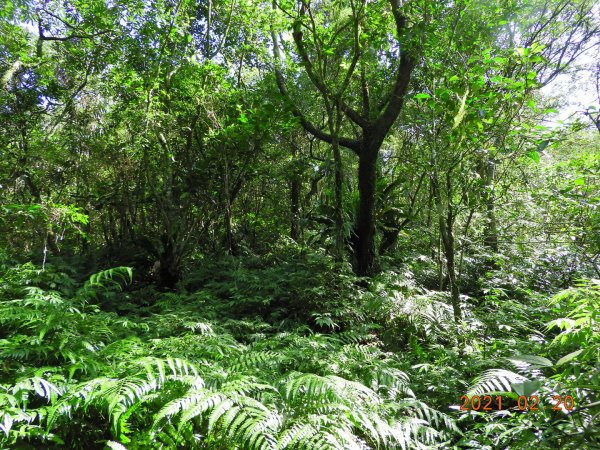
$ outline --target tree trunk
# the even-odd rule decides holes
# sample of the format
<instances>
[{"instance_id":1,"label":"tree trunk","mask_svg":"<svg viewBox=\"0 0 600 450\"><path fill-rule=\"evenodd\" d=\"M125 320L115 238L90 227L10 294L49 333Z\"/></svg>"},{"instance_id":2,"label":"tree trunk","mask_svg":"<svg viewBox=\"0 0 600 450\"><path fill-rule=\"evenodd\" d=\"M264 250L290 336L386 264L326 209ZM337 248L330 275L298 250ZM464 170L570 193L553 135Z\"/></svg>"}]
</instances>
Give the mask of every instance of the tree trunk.
<instances>
[{"instance_id":1,"label":"tree trunk","mask_svg":"<svg viewBox=\"0 0 600 450\"><path fill-rule=\"evenodd\" d=\"M331 146L334 159L334 211L335 233L335 256L338 261L342 261L344 257L344 244L345 240L344 231L343 202L343 166L339 142L339 134L341 126L341 121L342 117L339 102L335 106L335 110L327 101L326 103L329 123L329 127L332 138Z\"/></svg>"},{"instance_id":2,"label":"tree trunk","mask_svg":"<svg viewBox=\"0 0 600 450\"><path fill-rule=\"evenodd\" d=\"M291 205L290 209L291 217L290 232L290 236L294 241L298 241L300 237L299 215L300 213L300 182L299 177L293 176L290 184L290 201Z\"/></svg>"},{"instance_id":3,"label":"tree trunk","mask_svg":"<svg viewBox=\"0 0 600 450\"><path fill-rule=\"evenodd\" d=\"M301 178L298 172L295 163L293 167L293 173L290 180L290 237L296 242L300 237L300 228L299 223L300 207ZM296 145L292 142L291 149L293 160L295 162L298 154Z\"/></svg>"},{"instance_id":4,"label":"tree trunk","mask_svg":"<svg viewBox=\"0 0 600 450\"><path fill-rule=\"evenodd\" d=\"M460 309L460 289L458 285L458 278L456 275L456 270L454 242L454 234L452 214L452 210L448 208L448 212L445 225L442 217L440 226L445 227L445 232L443 235L444 252L446 255L446 269L448 272L448 281L450 284L450 300L452 304L452 309L454 313L454 320L459 321L463 315Z\"/></svg>"},{"instance_id":5,"label":"tree trunk","mask_svg":"<svg viewBox=\"0 0 600 450\"><path fill-rule=\"evenodd\" d=\"M486 207L484 230L484 246L494 253L498 253L498 237L497 224L495 212L495 202L493 189L494 187L495 171L494 162L491 158L487 157L481 162L482 167L481 174L483 182L483 201Z\"/></svg>"},{"instance_id":6,"label":"tree trunk","mask_svg":"<svg viewBox=\"0 0 600 450\"><path fill-rule=\"evenodd\" d=\"M224 217L223 216L225 232L224 241L225 249L228 254L234 254L234 241L233 232L232 213L231 196L229 182L229 167L226 153L224 151L223 172L223 187Z\"/></svg>"},{"instance_id":7,"label":"tree trunk","mask_svg":"<svg viewBox=\"0 0 600 450\"><path fill-rule=\"evenodd\" d=\"M446 267L451 296L451 302L453 309L454 317L456 321L460 321L462 317L460 305L460 291L458 283L458 279L456 274L455 251L455 241L453 229L453 218L452 209L448 208L446 219L445 221L443 216L440 216L440 228L446 261Z\"/></svg>"},{"instance_id":8,"label":"tree trunk","mask_svg":"<svg viewBox=\"0 0 600 450\"><path fill-rule=\"evenodd\" d=\"M335 238L336 258L341 261L344 257L344 244L345 240L344 231L343 204L343 169L340 149L336 139L332 146L335 167L334 171L335 215L334 219L336 234Z\"/></svg>"},{"instance_id":9,"label":"tree trunk","mask_svg":"<svg viewBox=\"0 0 600 450\"><path fill-rule=\"evenodd\" d=\"M484 246L486 247L495 253L497 253L499 249L498 242L498 231L493 198L486 203L486 220L484 234Z\"/></svg>"},{"instance_id":10,"label":"tree trunk","mask_svg":"<svg viewBox=\"0 0 600 450\"><path fill-rule=\"evenodd\" d=\"M298 17L292 24L292 33L298 57L308 77L319 93L329 113L331 113L331 101L336 106L339 119L341 110L347 119L362 130L362 139L351 139L341 136L337 133L328 133L313 124L293 101L288 92L284 77L279 35L275 31L274 26L270 29L273 45L273 55L275 63L275 80L279 90L304 129L319 140L344 147L353 151L359 158L358 176L359 180L359 206L352 239L355 261L355 273L360 276L371 276L378 270L375 266L375 216L376 182L377 178L376 165L379 149L401 111L412 72L416 65L416 59L403 49L400 53L394 81L384 102L375 108L369 94L370 90L363 74L361 83L362 111L356 111L345 99L345 94L363 52L358 41L361 25L357 15L353 15L354 20L350 23L356 37L355 44L346 59L351 61L346 71L344 82L337 86L330 86L323 67L329 64L322 57L319 40L313 33L312 37L317 47L315 55L305 44L304 35L306 30L302 26L302 19L312 15L310 2L302 2ZM395 21L398 44L405 34L407 19L401 10L401 3L397 0L388 0Z\"/></svg>"},{"instance_id":11,"label":"tree trunk","mask_svg":"<svg viewBox=\"0 0 600 450\"><path fill-rule=\"evenodd\" d=\"M451 201L452 189L450 173L446 174L446 202L441 194L437 173L433 173L431 180L432 192L436 203L441 244L446 262L447 280L450 286L451 302L455 321L458 322L462 319L462 314L460 306L460 291L458 279L456 273L455 255L454 220L454 215L453 206ZM435 161L435 152L434 154L434 163Z\"/></svg>"},{"instance_id":12,"label":"tree trunk","mask_svg":"<svg viewBox=\"0 0 600 450\"><path fill-rule=\"evenodd\" d=\"M177 247L175 244L175 238L167 233L165 233L161 236L162 250L159 256L159 264L158 271L160 286L169 289L174 289L177 283L181 278L181 257Z\"/></svg>"},{"instance_id":13,"label":"tree trunk","mask_svg":"<svg viewBox=\"0 0 600 450\"><path fill-rule=\"evenodd\" d=\"M358 178L359 200L357 219L355 227L354 246L356 257L356 273L360 276L367 276L371 275L376 271L375 262L375 210L376 192L378 148L373 149L366 147L361 152L359 157Z\"/></svg>"}]
</instances>

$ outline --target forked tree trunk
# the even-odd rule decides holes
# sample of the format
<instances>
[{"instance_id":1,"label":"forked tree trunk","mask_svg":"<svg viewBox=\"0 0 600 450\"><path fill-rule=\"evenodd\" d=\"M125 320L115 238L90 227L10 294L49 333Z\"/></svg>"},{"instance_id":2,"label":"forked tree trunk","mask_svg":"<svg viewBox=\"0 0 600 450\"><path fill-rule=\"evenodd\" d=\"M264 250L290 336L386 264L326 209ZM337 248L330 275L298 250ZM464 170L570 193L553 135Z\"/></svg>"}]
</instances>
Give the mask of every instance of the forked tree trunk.
<instances>
[{"instance_id":1,"label":"forked tree trunk","mask_svg":"<svg viewBox=\"0 0 600 450\"><path fill-rule=\"evenodd\" d=\"M303 113L295 103L287 90L282 69L282 61L279 36L272 26L271 30L276 82L280 92L285 98L294 115L306 131L322 141L352 150L359 158L358 178L359 184L359 203L352 241L355 259L355 273L360 276L371 276L377 271L375 259L375 208L377 175L376 166L379 151L385 138L402 110L404 98L414 68L417 60L402 49L394 80L385 101L376 105L371 98L369 83L363 70L361 74L361 84L359 97L361 101L360 111L352 105L353 100L345 97L352 75L356 73L362 53L357 39L348 57L350 61L341 86L332 86L321 69L326 65L318 48L314 56L305 44L304 33L312 29L302 27L302 20L312 14L310 2L302 2L297 19L293 24L293 37L298 56L307 75L319 93L330 113L331 109L327 105L335 104L339 119L341 110L346 118L361 130L359 138L350 139L339 135L340 127L336 127L338 132L328 133L313 124ZM400 0L388 0L396 27L396 36L399 44L406 31L407 18L402 13ZM362 25L360 16L353 16L355 20L351 24L355 32L355 36L359 36ZM273 8L278 7L274 1Z\"/></svg>"}]
</instances>

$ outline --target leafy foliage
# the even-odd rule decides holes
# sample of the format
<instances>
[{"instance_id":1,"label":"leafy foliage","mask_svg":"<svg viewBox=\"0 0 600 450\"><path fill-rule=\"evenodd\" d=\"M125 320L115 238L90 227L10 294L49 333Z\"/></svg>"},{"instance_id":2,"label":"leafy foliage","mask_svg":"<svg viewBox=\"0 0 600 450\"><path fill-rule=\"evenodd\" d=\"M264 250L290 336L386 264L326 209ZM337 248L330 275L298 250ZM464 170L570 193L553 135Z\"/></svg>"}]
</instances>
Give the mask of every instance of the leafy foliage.
<instances>
[{"instance_id":1,"label":"leafy foliage","mask_svg":"<svg viewBox=\"0 0 600 450\"><path fill-rule=\"evenodd\" d=\"M596 64L600 33L598 4L592 0L337 1L169 0L3 0L0 10L0 448L322 449L591 448L599 447L600 171L600 67ZM567 95L558 95L561 83L569 78Z\"/></svg>"},{"instance_id":2,"label":"leafy foliage","mask_svg":"<svg viewBox=\"0 0 600 450\"><path fill-rule=\"evenodd\" d=\"M71 299L56 292L29 286L23 289L23 299L3 300L1 314L3 325L12 332L2 342L2 356L9 375L3 381L7 408L2 417L4 442L64 442L75 448L77 428L96 427L92 435L134 446L165 445L205 445L251 448L358 448L369 447L403 448L440 443L458 431L452 419L415 399L401 361L392 354L382 351L375 335L355 332L336 335L314 333L304 330L277 333L264 323L245 325L257 330L266 327L269 333L244 345L226 330L237 325L230 321L212 322L202 316L212 303L180 305L178 311L157 316L169 320L169 332L152 317L124 320L89 303L92 289L107 289L98 280L113 279L123 268L95 274ZM84 446L87 438L76 445ZM159 302L154 311L163 308Z\"/></svg>"}]
</instances>

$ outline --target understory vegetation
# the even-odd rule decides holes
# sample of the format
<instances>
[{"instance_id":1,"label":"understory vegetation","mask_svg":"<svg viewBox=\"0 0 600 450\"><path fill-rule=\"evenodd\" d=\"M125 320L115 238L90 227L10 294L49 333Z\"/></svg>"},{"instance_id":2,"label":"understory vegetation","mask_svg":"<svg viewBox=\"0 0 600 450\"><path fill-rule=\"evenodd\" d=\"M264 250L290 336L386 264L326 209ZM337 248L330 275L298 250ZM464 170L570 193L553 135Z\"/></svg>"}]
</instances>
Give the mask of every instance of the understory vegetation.
<instances>
[{"instance_id":1,"label":"understory vegetation","mask_svg":"<svg viewBox=\"0 0 600 450\"><path fill-rule=\"evenodd\" d=\"M600 8L594 0L461 0L455 1L381 0L3 0L0 7L0 449L408 450L417 449L600 449L600 64Z\"/></svg>"},{"instance_id":2,"label":"understory vegetation","mask_svg":"<svg viewBox=\"0 0 600 450\"><path fill-rule=\"evenodd\" d=\"M598 374L600 282L583 282L552 297L531 296L526 304L489 294L476 308L465 304L466 322L457 328L445 298L419 287L409 272L384 271L367 289L354 286L352 274L341 272L328 257L296 248L285 250L296 253L286 267L286 280L270 262L228 260L196 270L192 281L204 288L160 293L149 287L136 289L131 286L132 269L120 267L96 273L83 284L59 266L36 267L30 264L2 267L0 317L3 333L0 348L2 363L0 424L3 443L21 448L104 448L310 448L525 448L533 443L540 448L580 448L598 441ZM460 395L503 394L503 406L490 412L458 410ZM517 395L539 396L540 411L521 411L516 407ZM313 285L314 277L325 268L330 278L327 283ZM577 403L554 409L549 408L568 395Z\"/></svg>"}]
</instances>

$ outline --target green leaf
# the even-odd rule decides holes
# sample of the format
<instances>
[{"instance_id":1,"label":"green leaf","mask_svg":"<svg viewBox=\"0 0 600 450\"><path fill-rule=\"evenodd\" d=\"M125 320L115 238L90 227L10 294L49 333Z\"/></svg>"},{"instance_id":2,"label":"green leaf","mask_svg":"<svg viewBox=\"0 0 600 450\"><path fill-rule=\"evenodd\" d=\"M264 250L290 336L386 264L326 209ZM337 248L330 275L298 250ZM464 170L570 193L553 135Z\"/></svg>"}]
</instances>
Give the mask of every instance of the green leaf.
<instances>
[{"instance_id":1,"label":"green leaf","mask_svg":"<svg viewBox=\"0 0 600 450\"><path fill-rule=\"evenodd\" d=\"M467 88L461 100L461 102L459 110L457 114L454 118L454 123L452 128L454 129L458 127L464 118L465 114L465 110L466 100L469 93L469 89Z\"/></svg>"},{"instance_id":2,"label":"green leaf","mask_svg":"<svg viewBox=\"0 0 600 450\"><path fill-rule=\"evenodd\" d=\"M507 359L512 362L524 362L535 366L544 367L552 367L553 363L548 359L543 357L532 355L528 355L524 354L526 355L521 355L513 356Z\"/></svg>"},{"instance_id":3,"label":"green leaf","mask_svg":"<svg viewBox=\"0 0 600 450\"><path fill-rule=\"evenodd\" d=\"M539 143L537 149L535 149L539 152L543 151L549 144L550 141L548 140L544 140Z\"/></svg>"},{"instance_id":4,"label":"green leaf","mask_svg":"<svg viewBox=\"0 0 600 450\"><path fill-rule=\"evenodd\" d=\"M542 385L541 381L537 380L531 381L525 381L521 383L512 383L511 386L515 392L519 395L528 397L535 393Z\"/></svg>"},{"instance_id":5,"label":"green leaf","mask_svg":"<svg viewBox=\"0 0 600 450\"><path fill-rule=\"evenodd\" d=\"M419 99L426 99L431 98L431 95L430 95L426 93L419 93L415 95L414 98Z\"/></svg>"},{"instance_id":6,"label":"green leaf","mask_svg":"<svg viewBox=\"0 0 600 450\"><path fill-rule=\"evenodd\" d=\"M568 354L559 359L556 363L555 366L560 366L569 362L576 358L577 356L583 352L583 348L579 350L575 351Z\"/></svg>"},{"instance_id":7,"label":"green leaf","mask_svg":"<svg viewBox=\"0 0 600 450\"><path fill-rule=\"evenodd\" d=\"M540 163L540 155L537 150L536 152L535 150L527 153L527 156L532 160L537 163Z\"/></svg>"},{"instance_id":8,"label":"green leaf","mask_svg":"<svg viewBox=\"0 0 600 450\"><path fill-rule=\"evenodd\" d=\"M581 177L574 180L574 185L577 186L581 186L585 185L585 179L582 177Z\"/></svg>"}]
</instances>

